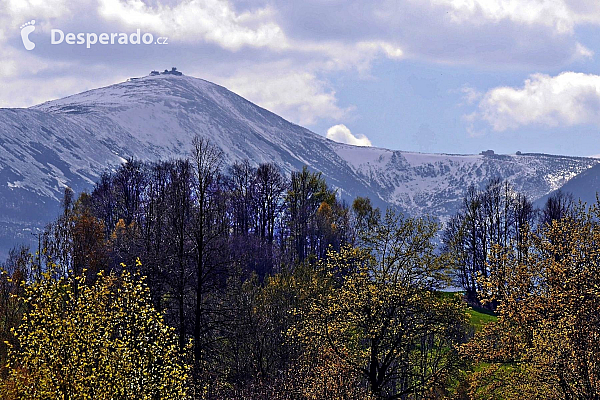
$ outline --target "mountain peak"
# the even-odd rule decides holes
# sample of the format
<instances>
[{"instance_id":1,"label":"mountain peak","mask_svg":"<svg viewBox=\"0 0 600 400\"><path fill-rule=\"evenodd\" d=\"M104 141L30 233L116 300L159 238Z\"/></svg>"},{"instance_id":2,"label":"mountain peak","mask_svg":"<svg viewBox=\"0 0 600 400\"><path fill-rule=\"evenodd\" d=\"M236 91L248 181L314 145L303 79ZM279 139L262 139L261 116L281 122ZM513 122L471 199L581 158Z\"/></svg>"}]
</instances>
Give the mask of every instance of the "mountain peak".
<instances>
[{"instance_id":1,"label":"mountain peak","mask_svg":"<svg viewBox=\"0 0 600 400\"><path fill-rule=\"evenodd\" d=\"M375 205L380 207L395 206L412 215L429 214L443 219L455 211L469 185L481 186L494 177L509 179L517 189L536 199L558 188L572 178L600 161L593 159L536 155L506 156L423 154L368 147L357 147L335 142L292 123L220 86L202 79L178 74L176 68L166 73L153 74L51 101L26 109L0 109L0 217L0 245L4 236L42 225L54 217L62 191L66 185L76 190L89 190L101 172L118 164L128 157L151 160L187 157L194 135L208 138L223 151L225 165L246 159L255 164L270 162L278 164L285 174L307 167L321 173L346 201L358 196L370 197ZM24 210L38 210L36 217Z\"/></svg>"}]
</instances>

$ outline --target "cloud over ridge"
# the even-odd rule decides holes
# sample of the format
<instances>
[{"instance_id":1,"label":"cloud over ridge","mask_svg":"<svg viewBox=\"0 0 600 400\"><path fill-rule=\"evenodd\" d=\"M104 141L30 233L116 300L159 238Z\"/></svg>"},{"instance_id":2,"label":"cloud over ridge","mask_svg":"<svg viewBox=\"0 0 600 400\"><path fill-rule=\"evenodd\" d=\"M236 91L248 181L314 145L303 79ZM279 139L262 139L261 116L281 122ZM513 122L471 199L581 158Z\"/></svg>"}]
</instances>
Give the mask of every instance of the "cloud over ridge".
<instances>
[{"instance_id":1,"label":"cloud over ridge","mask_svg":"<svg viewBox=\"0 0 600 400\"><path fill-rule=\"evenodd\" d=\"M343 124L340 124L330 127L327 131L326 137L331 140L342 143L358 146L364 146L368 147L373 146L371 142L366 136L361 134L355 135Z\"/></svg>"}]
</instances>

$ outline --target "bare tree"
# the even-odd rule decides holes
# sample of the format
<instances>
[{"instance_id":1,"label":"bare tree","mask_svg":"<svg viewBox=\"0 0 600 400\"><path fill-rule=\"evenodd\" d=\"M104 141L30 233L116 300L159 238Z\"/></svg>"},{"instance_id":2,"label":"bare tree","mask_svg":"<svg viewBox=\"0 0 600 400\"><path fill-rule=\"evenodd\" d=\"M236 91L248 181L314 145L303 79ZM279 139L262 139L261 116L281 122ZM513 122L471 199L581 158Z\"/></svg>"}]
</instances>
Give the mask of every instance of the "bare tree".
<instances>
[{"instance_id":1,"label":"bare tree","mask_svg":"<svg viewBox=\"0 0 600 400\"><path fill-rule=\"evenodd\" d=\"M261 164L256 171L256 199L258 216L257 221L258 227L257 231L261 238L266 239L269 243L273 243L276 221L283 208L282 200L284 193L288 186L288 183L275 164Z\"/></svg>"},{"instance_id":2,"label":"bare tree","mask_svg":"<svg viewBox=\"0 0 600 400\"><path fill-rule=\"evenodd\" d=\"M489 272L487 263L494 246L498 245L505 248L516 247L519 257L528 251L524 243L524 238L535 222L536 212L531 202L522 194L516 192L508 182L493 178L482 191L472 186L468 189L461 208L447 223L443 237L443 243L444 251L451 254L458 281L465 291L467 299L472 303L479 304L478 296L482 289L479 282L478 277L487 277Z\"/></svg>"},{"instance_id":3,"label":"bare tree","mask_svg":"<svg viewBox=\"0 0 600 400\"><path fill-rule=\"evenodd\" d=\"M573 208L573 197L571 193L566 193L560 190L555 192L548 198L542 211L542 222L548 224L555 220L559 220L567 216Z\"/></svg>"},{"instance_id":4,"label":"bare tree","mask_svg":"<svg viewBox=\"0 0 600 400\"><path fill-rule=\"evenodd\" d=\"M217 242L226 232L226 228L221 224L222 200L219 195L222 177L221 172L223 157L222 151L207 139L196 136L193 140L192 155L191 159L194 176L193 193L193 219L191 233L194 244L196 277L194 335L194 355L197 375L200 371L206 343L210 342L210 333L215 328L212 324L213 320L209 318L210 312L207 296L216 282L220 265L215 256L219 250Z\"/></svg>"}]
</instances>

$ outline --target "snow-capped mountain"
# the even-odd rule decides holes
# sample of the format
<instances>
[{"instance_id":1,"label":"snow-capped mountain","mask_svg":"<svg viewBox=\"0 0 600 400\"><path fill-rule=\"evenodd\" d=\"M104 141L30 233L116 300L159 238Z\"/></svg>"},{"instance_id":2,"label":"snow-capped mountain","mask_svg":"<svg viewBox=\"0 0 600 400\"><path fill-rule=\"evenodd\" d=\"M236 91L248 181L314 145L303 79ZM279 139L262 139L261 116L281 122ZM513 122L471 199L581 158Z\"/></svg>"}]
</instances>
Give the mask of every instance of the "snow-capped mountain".
<instances>
[{"instance_id":1,"label":"snow-capped mountain","mask_svg":"<svg viewBox=\"0 0 600 400\"><path fill-rule=\"evenodd\" d=\"M185 76L159 75L131 79L122 83L85 92L25 109L0 109L0 256L16 240L30 239L31 230L40 227L55 217L63 188L66 184L77 190L90 189L101 172L118 164L130 156L146 160L186 156L193 137L197 134L209 138L223 150L228 163L247 158L255 163L276 162L287 172L307 166L323 173L328 182L339 190L340 195L349 200L358 195L371 197L379 206L393 205L411 214L431 214L442 218L451 214L468 185L482 186L492 177L509 178L517 188L535 200L558 188L575 176L600 162L595 159L532 154L518 155L460 155L424 154L365 147L357 147L333 142L300 126L293 124L222 87L200 79Z\"/></svg>"},{"instance_id":2,"label":"snow-capped mountain","mask_svg":"<svg viewBox=\"0 0 600 400\"><path fill-rule=\"evenodd\" d=\"M569 181L560 188L562 192L571 194L576 202L579 201L586 203L588 205L596 204L597 200L597 196L600 192L600 165L597 164L593 167L586 170ZM539 207L543 207L548 198L556 193L555 191L538 199L536 203Z\"/></svg>"}]
</instances>

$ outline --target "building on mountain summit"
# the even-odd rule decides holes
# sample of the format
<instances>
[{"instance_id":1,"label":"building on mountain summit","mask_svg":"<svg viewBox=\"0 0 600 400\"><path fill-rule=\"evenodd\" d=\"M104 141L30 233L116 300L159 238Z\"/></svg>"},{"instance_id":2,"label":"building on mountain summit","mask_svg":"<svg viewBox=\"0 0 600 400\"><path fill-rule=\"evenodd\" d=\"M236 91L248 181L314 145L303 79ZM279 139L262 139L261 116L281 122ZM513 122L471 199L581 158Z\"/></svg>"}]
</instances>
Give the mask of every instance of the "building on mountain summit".
<instances>
[{"instance_id":1,"label":"building on mountain summit","mask_svg":"<svg viewBox=\"0 0 600 400\"><path fill-rule=\"evenodd\" d=\"M178 69L176 67L172 67L171 71L166 70L161 74L168 75L174 75L179 76L184 75L180 72L176 70Z\"/></svg>"},{"instance_id":2,"label":"building on mountain summit","mask_svg":"<svg viewBox=\"0 0 600 400\"><path fill-rule=\"evenodd\" d=\"M170 71L166 69L161 73L155 70L154 70L150 72L150 76L165 75L173 75L180 76L184 75L179 71L178 72L176 67L172 67L172 68Z\"/></svg>"}]
</instances>

